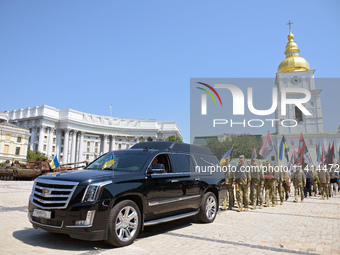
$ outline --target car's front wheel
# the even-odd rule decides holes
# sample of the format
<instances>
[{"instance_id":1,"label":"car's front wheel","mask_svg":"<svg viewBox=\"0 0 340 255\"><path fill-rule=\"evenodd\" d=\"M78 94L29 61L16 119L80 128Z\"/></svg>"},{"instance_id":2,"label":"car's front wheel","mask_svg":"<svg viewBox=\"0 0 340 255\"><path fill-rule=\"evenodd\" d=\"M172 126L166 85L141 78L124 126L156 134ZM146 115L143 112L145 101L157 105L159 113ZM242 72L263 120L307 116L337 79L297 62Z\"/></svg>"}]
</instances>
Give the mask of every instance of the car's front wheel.
<instances>
[{"instance_id":1,"label":"car's front wheel","mask_svg":"<svg viewBox=\"0 0 340 255\"><path fill-rule=\"evenodd\" d=\"M141 224L141 216L139 208L133 201L129 200L123 200L117 204L112 208L109 217L108 224L108 236L107 243L119 247L129 245L134 242L140 230Z\"/></svg>"},{"instance_id":2,"label":"car's front wheel","mask_svg":"<svg viewBox=\"0 0 340 255\"><path fill-rule=\"evenodd\" d=\"M201 205L199 213L197 215L197 219L201 222L205 223L209 223L213 222L216 216L217 212L217 200L215 194L211 192L207 192L204 196L202 205Z\"/></svg>"}]
</instances>

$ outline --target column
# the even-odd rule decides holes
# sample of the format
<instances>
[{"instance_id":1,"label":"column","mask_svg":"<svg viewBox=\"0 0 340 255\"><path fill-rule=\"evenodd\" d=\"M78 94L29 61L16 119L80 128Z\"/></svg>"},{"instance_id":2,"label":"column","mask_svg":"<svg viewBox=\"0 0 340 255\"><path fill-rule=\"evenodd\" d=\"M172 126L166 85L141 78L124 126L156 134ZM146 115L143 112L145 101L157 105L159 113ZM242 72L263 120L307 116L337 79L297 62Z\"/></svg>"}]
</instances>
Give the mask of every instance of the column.
<instances>
[{"instance_id":1,"label":"column","mask_svg":"<svg viewBox=\"0 0 340 255\"><path fill-rule=\"evenodd\" d=\"M81 131L79 133L79 145L78 158L78 162L80 162L84 160L83 157L84 141L84 136L85 132Z\"/></svg>"},{"instance_id":2,"label":"column","mask_svg":"<svg viewBox=\"0 0 340 255\"><path fill-rule=\"evenodd\" d=\"M48 133L48 138L47 151L47 155L50 156L52 155L52 150L53 136L54 128L50 127L47 129L49 130Z\"/></svg>"},{"instance_id":3,"label":"column","mask_svg":"<svg viewBox=\"0 0 340 255\"><path fill-rule=\"evenodd\" d=\"M38 145L38 150L39 152L43 152L44 135L44 128L45 128L44 126L40 126L39 138Z\"/></svg>"},{"instance_id":4,"label":"column","mask_svg":"<svg viewBox=\"0 0 340 255\"><path fill-rule=\"evenodd\" d=\"M115 136L111 136L111 142L110 147L110 151L115 150L116 150L115 145Z\"/></svg>"},{"instance_id":5,"label":"column","mask_svg":"<svg viewBox=\"0 0 340 255\"><path fill-rule=\"evenodd\" d=\"M36 129L38 128L33 126L32 129L31 137L30 148L32 150L34 150L34 146L36 141Z\"/></svg>"},{"instance_id":6,"label":"column","mask_svg":"<svg viewBox=\"0 0 340 255\"><path fill-rule=\"evenodd\" d=\"M62 134L62 129L58 128L57 130L56 141L56 155L58 155L58 160L60 160L60 150L61 146Z\"/></svg>"},{"instance_id":7,"label":"column","mask_svg":"<svg viewBox=\"0 0 340 255\"><path fill-rule=\"evenodd\" d=\"M77 134L75 130L73 130L72 137L71 151L71 155L70 162L75 162L75 158L76 142L76 134Z\"/></svg>"},{"instance_id":8,"label":"column","mask_svg":"<svg viewBox=\"0 0 340 255\"><path fill-rule=\"evenodd\" d=\"M69 131L70 131L69 129L65 129L64 142L63 158L63 163L65 163L63 164L68 163L68 155L69 139Z\"/></svg>"},{"instance_id":9,"label":"column","mask_svg":"<svg viewBox=\"0 0 340 255\"><path fill-rule=\"evenodd\" d=\"M108 152L109 151L108 144L108 135L104 135L103 140L103 154Z\"/></svg>"},{"instance_id":10,"label":"column","mask_svg":"<svg viewBox=\"0 0 340 255\"><path fill-rule=\"evenodd\" d=\"M5 140L5 135L4 137L3 129L4 125L0 124L0 155L2 154L3 156L4 150L4 142L1 142Z\"/></svg>"}]
</instances>

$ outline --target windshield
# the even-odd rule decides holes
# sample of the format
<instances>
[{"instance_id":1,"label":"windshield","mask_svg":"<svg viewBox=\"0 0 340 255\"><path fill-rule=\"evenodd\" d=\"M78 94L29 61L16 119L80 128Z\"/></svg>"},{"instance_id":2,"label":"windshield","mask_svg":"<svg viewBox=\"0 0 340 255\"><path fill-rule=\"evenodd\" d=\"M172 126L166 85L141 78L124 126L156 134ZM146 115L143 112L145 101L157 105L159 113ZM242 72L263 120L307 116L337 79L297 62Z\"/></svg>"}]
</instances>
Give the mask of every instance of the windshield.
<instances>
[{"instance_id":1,"label":"windshield","mask_svg":"<svg viewBox=\"0 0 340 255\"><path fill-rule=\"evenodd\" d=\"M90 164L84 169L91 170L95 169L98 170L103 170L126 171L140 171L150 154L144 152L128 151L114 151L106 154L97 159Z\"/></svg>"}]
</instances>

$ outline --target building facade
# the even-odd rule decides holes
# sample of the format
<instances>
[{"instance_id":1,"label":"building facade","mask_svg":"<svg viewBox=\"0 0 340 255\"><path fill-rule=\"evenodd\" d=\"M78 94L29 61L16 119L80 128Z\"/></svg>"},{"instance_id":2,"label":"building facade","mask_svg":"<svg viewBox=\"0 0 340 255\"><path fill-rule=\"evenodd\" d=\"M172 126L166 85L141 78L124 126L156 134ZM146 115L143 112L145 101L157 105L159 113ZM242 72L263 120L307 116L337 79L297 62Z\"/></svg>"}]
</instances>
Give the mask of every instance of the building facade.
<instances>
[{"instance_id":1,"label":"building facade","mask_svg":"<svg viewBox=\"0 0 340 255\"><path fill-rule=\"evenodd\" d=\"M50 106L44 105L42 106L9 111L9 121L20 127L29 129L31 136L29 140L30 149L42 152L51 157L58 155L58 159L61 163L80 162L85 160L90 161L111 150L127 149L140 141L163 140L172 135L176 135L182 139L179 129L175 121L166 121L160 122L153 119L127 119L103 116L81 112L71 109L64 109L60 110Z\"/></svg>"},{"instance_id":2,"label":"building facade","mask_svg":"<svg viewBox=\"0 0 340 255\"><path fill-rule=\"evenodd\" d=\"M29 130L15 126L6 122L2 122L0 125L0 162L8 160L12 161L17 160L21 162L26 162L28 143L30 135Z\"/></svg>"}]
</instances>

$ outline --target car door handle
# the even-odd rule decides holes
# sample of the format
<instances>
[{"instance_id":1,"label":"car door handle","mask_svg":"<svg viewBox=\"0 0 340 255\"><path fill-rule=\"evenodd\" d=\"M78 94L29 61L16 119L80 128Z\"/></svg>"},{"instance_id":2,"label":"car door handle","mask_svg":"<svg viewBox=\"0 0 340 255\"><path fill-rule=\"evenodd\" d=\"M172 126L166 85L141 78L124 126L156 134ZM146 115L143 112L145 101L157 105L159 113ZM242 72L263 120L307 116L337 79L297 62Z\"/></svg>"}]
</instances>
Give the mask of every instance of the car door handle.
<instances>
[{"instance_id":1,"label":"car door handle","mask_svg":"<svg viewBox=\"0 0 340 255\"><path fill-rule=\"evenodd\" d=\"M198 181L200 180L200 178L196 178L193 180Z\"/></svg>"},{"instance_id":2,"label":"car door handle","mask_svg":"<svg viewBox=\"0 0 340 255\"><path fill-rule=\"evenodd\" d=\"M178 182L178 180L171 180L172 183Z\"/></svg>"}]
</instances>

